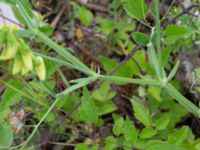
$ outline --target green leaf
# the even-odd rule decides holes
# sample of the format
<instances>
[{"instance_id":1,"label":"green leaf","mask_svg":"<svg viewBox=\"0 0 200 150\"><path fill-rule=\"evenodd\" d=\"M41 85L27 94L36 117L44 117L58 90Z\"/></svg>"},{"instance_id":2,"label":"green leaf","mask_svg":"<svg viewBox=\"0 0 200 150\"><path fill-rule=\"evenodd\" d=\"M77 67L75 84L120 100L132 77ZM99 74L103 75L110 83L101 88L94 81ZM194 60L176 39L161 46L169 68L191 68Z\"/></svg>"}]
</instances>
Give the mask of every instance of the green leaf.
<instances>
[{"instance_id":1,"label":"green leaf","mask_svg":"<svg viewBox=\"0 0 200 150\"><path fill-rule=\"evenodd\" d=\"M157 133L155 129L154 131L154 129L150 127L145 127L147 128L144 128L140 134L140 137L143 139L147 139L152 137Z\"/></svg>"},{"instance_id":2,"label":"green leaf","mask_svg":"<svg viewBox=\"0 0 200 150\"><path fill-rule=\"evenodd\" d=\"M116 95L116 92L115 91L111 91L110 88L110 84L107 82L103 82L105 83L101 84L101 86L92 93L92 95L94 99L102 102L108 100L112 98Z\"/></svg>"},{"instance_id":3,"label":"green leaf","mask_svg":"<svg viewBox=\"0 0 200 150\"><path fill-rule=\"evenodd\" d=\"M170 124L174 124L172 125L174 126L179 122L183 119L182 118L188 114L188 112L182 105L178 104L173 104L171 107L170 111L170 115L174 117L171 118Z\"/></svg>"},{"instance_id":4,"label":"green leaf","mask_svg":"<svg viewBox=\"0 0 200 150\"><path fill-rule=\"evenodd\" d=\"M131 64L129 60L128 62L127 62L118 68L116 72L115 70L115 73L112 74L115 76L128 77L132 77L133 75L138 73L138 69L136 64L132 63ZM118 64L118 62L116 60L108 58L109 57L101 56L100 59L100 61L103 66L104 70L108 73L112 71Z\"/></svg>"},{"instance_id":5,"label":"green leaf","mask_svg":"<svg viewBox=\"0 0 200 150\"><path fill-rule=\"evenodd\" d=\"M114 135L118 136L122 133L123 129L124 121L123 117L119 117L121 118L117 119L113 127L113 131Z\"/></svg>"},{"instance_id":6,"label":"green leaf","mask_svg":"<svg viewBox=\"0 0 200 150\"><path fill-rule=\"evenodd\" d=\"M144 105L140 102L137 100L133 99L132 98L131 103L133 107L134 112L134 116L144 125L147 127L150 127L152 123L152 120L148 109L144 107Z\"/></svg>"},{"instance_id":7,"label":"green leaf","mask_svg":"<svg viewBox=\"0 0 200 150\"><path fill-rule=\"evenodd\" d=\"M180 64L180 61L178 60L173 68L170 73L167 79L169 81L174 77L177 71Z\"/></svg>"},{"instance_id":8,"label":"green leaf","mask_svg":"<svg viewBox=\"0 0 200 150\"><path fill-rule=\"evenodd\" d=\"M88 145L83 143L79 143L79 145L78 143L75 149L76 150L89 150L89 149Z\"/></svg>"},{"instance_id":9,"label":"green leaf","mask_svg":"<svg viewBox=\"0 0 200 150\"><path fill-rule=\"evenodd\" d=\"M200 139L199 138L195 140L192 146L191 150L195 149L196 150L200 150Z\"/></svg>"},{"instance_id":10,"label":"green leaf","mask_svg":"<svg viewBox=\"0 0 200 150\"><path fill-rule=\"evenodd\" d=\"M79 18L83 24L87 26L91 24L89 23L91 23L93 19L93 15L90 11L83 7L81 7L78 14Z\"/></svg>"},{"instance_id":11,"label":"green leaf","mask_svg":"<svg viewBox=\"0 0 200 150\"><path fill-rule=\"evenodd\" d=\"M166 114L164 115L157 120L155 124L156 130L162 130L166 129L170 121L170 117L169 114Z\"/></svg>"},{"instance_id":12,"label":"green leaf","mask_svg":"<svg viewBox=\"0 0 200 150\"><path fill-rule=\"evenodd\" d=\"M174 132L168 136L168 139L169 143L179 145L186 139L187 139L189 131L189 127L185 126L182 127L182 128Z\"/></svg>"},{"instance_id":13,"label":"green leaf","mask_svg":"<svg viewBox=\"0 0 200 150\"><path fill-rule=\"evenodd\" d=\"M171 25L167 26L167 27L165 31L165 34L166 38L164 40L165 43L171 45L169 44L173 44L178 40L184 38L188 38L188 36L190 36L192 32L192 31L183 26L179 25Z\"/></svg>"},{"instance_id":14,"label":"green leaf","mask_svg":"<svg viewBox=\"0 0 200 150\"><path fill-rule=\"evenodd\" d=\"M13 139L13 134L12 127L6 124L2 123L0 123L0 149L6 149L10 147L12 143Z\"/></svg>"},{"instance_id":15,"label":"green leaf","mask_svg":"<svg viewBox=\"0 0 200 150\"><path fill-rule=\"evenodd\" d=\"M119 146L118 143L117 139L112 136L108 136L106 139L106 141L105 150L114 150Z\"/></svg>"},{"instance_id":16,"label":"green leaf","mask_svg":"<svg viewBox=\"0 0 200 150\"><path fill-rule=\"evenodd\" d=\"M88 90L86 89L88 88L83 88L83 95L81 101L81 105L80 110L81 114L80 114L83 121L90 124L93 123L97 123L98 119L98 112L99 114L97 107L96 107L94 102L90 95L89 94Z\"/></svg>"},{"instance_id":17,"label":"green leaf","mask_svg":"<svg viewBox=\"0 0 200 150\"><path fill-rule=\"evenodd\" d=\"M38 118L40 120L46 112L47 110L48 109L44 109L44 108L40 110L35 112L34 117ZM54 122L55 118L54 114L55 113L51 112L46 116L45 121L49 123L52 122ZM33 111L34 111L34 110L33 109Z\"/></svg>"},{"instance_id":18,"label":"green leaf","mask_svg":"<svg viewBox=\"0 0 200 150\"><path fill-rule=\"evenodd\" d=\"M138 44L146 46L149 42L150 39L149 39L148 35L145 34L141 32L134 32L130 35L132 35L134 39Z\"/></svg>"},{"instance_id":19,"label":"green leaf","mask_svg":"<svg viewBox=\"0 0 200 150\"><path fill-rule=\"evenodd\" d=\"M185 150L187 149L177 146L178 145L169 144L166 142L165 142L158 140L153 140L149 141L147 145L145 150Z\"/></svg>"},{"instance_id":20,"label":"green leaf","mask_svg":"<svg viewBox=\"0 0 200 150\"><path fill-rule=\"evenodd\" d=\"M108 101L108 102L101 104L100 104L99 108L100 106L99 111L100 115L104 115L114 112L116 109L117 111L117 108L115 104L111 101Z\"/></svg>"},{"instance_id":21,"label":"green leaf","mask_svg":"<svg viewBox=\"0 0 200 150\"><path fill-rule=\"evenodd\" d=\"M160 95L160 87L156 86L149 86L148 89L148 93L159 102L163 101L162 100L162 99Z\"/></svg>"},{"instance_id":22,"label":"green leaf","mask_svg":"<svg viewBox=\"0 0 200 150\"><path fill-rule=\"evenodd\" d=\"M147 12L147 7L144 2L144 0L125 0L124 7L124 8L128 14L135 18L135 19L139 20L144 17Z\"/></svg>"},{"instance_id":23,"label":"green leaf","mask_svg":"<svg viewBox=\"0 0 200 150\"><path fill-rule=\"evenodd\" d=\"M125 122L124 123L123 133L125 138L127 142L131 142L132 143L137 140L138 132L133 123L129 118L126 118Z\"/></svg>"},{"instance_id":24,"label":"green leaf","mask_svg":"<svg viewBox=\"0 0 200 150\"><path fill-rule=\"evenodd\" d=\"M112 20L103 18L101 17L97 17L96 19L99 23L100 21L100 26L96 27L97 29L101 31L107 35L111 34L112 33L114 28L113 28L115 24L114 23Z\"/></svg>"},{"instance_id":25,"label":"green leaf","mask_svg":"<svg viewBox=\"0 0 200 150\"><path fill-rule=\"evenodd\" d=\"M21 97L21 95L18 91L17 93L16 91L9 87L8 86L3 94L2 99L2 100L0 104L1 111L4 109L2 108L7 108L7 107L15 104L20 101ZM10 80L6 83L13 87L17 89L17 90L21 90L23 87L22 83L19 81L15 80L11 79L13 80Z\"/></svg>"},{"instance_id":26,"label":"green leaf","mask_svg":"<svg viewBox=\"0 0 200 150\"><path fill-rule=\"evenodd\" d=\"M162 64L159 64L158 60L154 47L152 43L151 42L147 45L148 47L148 51L147 49L148 54L148 58L149 62L154 70L155 70L155 72L158 78L160 78L162 73L161 74L160 67L158 67Z\"/></svg>"}]
</instances>

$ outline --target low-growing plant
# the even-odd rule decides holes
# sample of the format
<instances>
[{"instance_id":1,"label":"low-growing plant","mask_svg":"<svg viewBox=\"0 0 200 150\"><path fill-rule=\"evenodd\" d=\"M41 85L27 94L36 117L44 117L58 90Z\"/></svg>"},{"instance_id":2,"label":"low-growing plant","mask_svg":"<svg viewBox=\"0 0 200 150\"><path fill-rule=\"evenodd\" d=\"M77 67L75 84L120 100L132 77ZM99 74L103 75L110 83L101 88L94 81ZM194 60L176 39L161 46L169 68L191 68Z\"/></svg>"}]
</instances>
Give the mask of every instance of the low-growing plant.
<instances>
[{"instance_id":1,"label":"low-growing plant","mask_svg":"<svg viewBox=\"0 0 200 150\"><path fill-rule=\"evenodd\" d=\"M199 139L196 139L189 126L183 126L176 128L177 123L189 112L200 119L200 109L188 99L181 94L178 84L173 80L180 64L178 60L172 68L169 62L172 47L181 48L175 43L187 38L194 40L199 37L199 28L196 24L192 27L182 25L173 25L169 24L165 29L160 28L162 21L159 8L160 4L159 0L153 0L153 9L148 8L143 0L121 0L117 1L111 5L112 13L116 21L111 21L107 19L98 18L100 25L95 27L108 35L114 40L114 44L120 46L123 50L122 54L127 55L131 53L131 49L137 44L141 46L140 50L126 62L110 75L104 75L100 70L94 71L73 55L73 50L63 47L48 37L49 34L44 32L43 28L48 27L47 23L43 23L40 15L36 15L27 0L3 0L12 7L13 11L20 22L24 24L27 28L22 30L3 27L0 30L0 44L2 50L0 60L5 61L9 64L9 68L5 68L8 77L0 79L0 82L6 86L0 105L0 111L1 115L0 124L0 140L0 148L5 149L34 149L34 147L27 148L30 142L34 144L38 142L39 127L43 122L48 123L50 127L55 128L59 123L61 126L57 132L65 132L65 127L62 126L62 122L57 123L56 120L58 113L53 113L53 109L68 112L77 106L79 106L71 115L67 122L75 126L69 141L74 142L73 135L80 134L76 122L81 122L86 130L90 133L94 133L95 131L92 126L102 127L104 123L102 116L112 113L114 123L112 129L112 133L104 139L98 139L94 140L89 138L76 146L76 150L95 149L102 148L107 150L124 148L126 150L135 148L148 150L159 149L165 150L170 149L183 150L188 149L195 150L199 150ZM111 88L111 84L121 85L128 84L138 84L138 91L130 100L134 119L127 116L125 117L113 113L118 108L111 100L118 94ZM24 135L25 140L18 142L16 133L19 133L22 127L23 110L16 113L12 112L12 107L22 101L22 107L31 112L34 118L29 121L32 123L38 120L31 131ZM93 13L83 7L72 1L72 6L76 9L78 17L83 25L89 26L93 19ZM85 77L68 81L60 69L61 66L84 73ZM103 68L108 74L119 64L116 60L101 56L99 61L103 64ZM55 84L55 80L50 80L51 76L54 72L58 73L67 88L63 91L58 93L54 92ZM128 33L134 29L133 18L149 28L152 34L148 35L142 32L134 31L130 34ZM46 50L40 51L31 46L29 39L34 39L36 43L46 45L45 49L49 48L57 53L59 56L51 56ZM123 23L117 22L117 9L127 12L128 16L122 18ZM90 93L87 86L98 81L104 82L96 89ZM155 20L155 25L151 25L146 21L145 17L148 12L152 14ZM17 144L11 145L15 139ZM131 42L129 34L135 43ZM148 63L146 59L146 53L148 56ZM27 81L23 78L25 74ZM39 81L35 75L39 76ZM118 32L114 32L116 28Z\"/></svg>"}]
</instances>

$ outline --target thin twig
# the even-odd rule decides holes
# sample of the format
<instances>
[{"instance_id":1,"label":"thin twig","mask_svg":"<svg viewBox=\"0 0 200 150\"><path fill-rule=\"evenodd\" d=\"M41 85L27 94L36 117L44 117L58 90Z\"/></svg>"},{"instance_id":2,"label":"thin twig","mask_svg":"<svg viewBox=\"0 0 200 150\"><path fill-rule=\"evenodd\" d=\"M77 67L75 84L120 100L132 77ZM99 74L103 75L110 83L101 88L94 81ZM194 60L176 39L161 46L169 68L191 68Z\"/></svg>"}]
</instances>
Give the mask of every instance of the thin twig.
<instances>
[{"instance_id":1,"label":"thin twig","mask_svg":"<svg viewBox=\"0 0 200 150\"><path fill-rule=\"evenodd\" d=\"M51 25L54 29L55 28L57 24L60 20L61 17L64 13L67 8L67 4L69 3L66 3L61 9L57 16L55 17L51 23Z\"/></svg>"},{"instance_id":2,"label":"thin twig","mask_svg":"<svg viewBox=\"0 0 200 150\"><path fill-rule=\"evenodd\" d=\"M4 21L6 20L22 28L24 28L26 27L22 25L15 21L14 21L7 17L2 14L0 14L0 17L2 17ZM6 26L6 23L5 24Z\"/></svg>"},{"instance_id":3,"label":"thin twig","mask_svg":"<svg viewBox=\"0 0 200 150\"><path fill-rule=\"evenodd\" d=\"M163 27L165 28L170 24L174 23L178 18L184 15L189 13L190 10L196 7L199 7L200 5L200 4L194 4L192 5L187 8L183 8L181 13L180 13L176 16L168 21Z\"/></svg>"},{"instance_id":4,"label":"thin twig","mask_svg":"<svg viewBox=\"0 0 200 150\"><path fill-rule=\"evenodd\" d=\"M95 4L89 3L85 3L79 0L77 0L77 4L78 3L82 5L91 10L98 11L104 13L109 13L108 9L107 9L102 6L101 6Z\"/></svg>"}]
</instances>

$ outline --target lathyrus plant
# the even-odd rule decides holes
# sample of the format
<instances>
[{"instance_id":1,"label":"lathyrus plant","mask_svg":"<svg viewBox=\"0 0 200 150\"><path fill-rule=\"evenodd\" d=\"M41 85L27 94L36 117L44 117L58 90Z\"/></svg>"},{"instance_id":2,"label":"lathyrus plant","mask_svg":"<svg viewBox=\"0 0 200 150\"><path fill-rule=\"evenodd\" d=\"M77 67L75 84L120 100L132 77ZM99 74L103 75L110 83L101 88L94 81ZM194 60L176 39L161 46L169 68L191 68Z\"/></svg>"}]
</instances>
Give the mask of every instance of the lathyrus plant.
<instances>
[{"instance_id":1,"label":"lathyrus plant","mask_svg":"<svg viewBox=\"0 0 200 150\"><path fill-rule=\"evenodd\" d=\"M69 49L66 49L59 45L50 38L40 31L38 27L36 22L32 19L33 13L31 12L31 8L25 7L28 1L26 0L19 1L9 0L4 0L12 6L25 23L28 28L27 32L28 32L33 36L37 38L52 49L56 51L64 60L58 60L49 56L45 56L45 58L53 61L58 62L70 68L75 69L84 73L88 76L87 77L70 81L75 84L70 86L60 93L58 93L54 96L55 100L34 128L32 132L29 136L24 142L17 146L10 148L15 149L21 147L25 147L31 140L41 124L60 100L64 96L65 96L71 92L87 85L97 80L107 81L115 83L129 83L143 85L151 85L156 86L163 90L176 100L190 112L200 118L200 111L199 107L194 104L189 100L182 95L169 81L175 76L179 63L178 61L167 77L162 63L161 50L161 32L159 10L159 0L154 0L154 7L156 24L155 27L150 27L152 30L152 36L155 35L156 37L156 42L154 43L151 37L147 45L148 56L149 62L154 70L155 74L154 76L146 75L136 79L116 76L111 76L101 75L99 70L97 73L93 71L83 63L76 57L70 53ZM24 47L22 48L25 49L22 54L20 51L20 45L24 45L23 42L19 42L19 47L13 52L9 52L6 60L15 58L14 57L19 54L18 62L21 62L22 66L26 68L25 71L22 71L22 67L17 68L14 73L20 72L24 72L25 74L35 67L35 69L41 79L44 79L44 73L41 74L41 72L44 68L43 62L41 58L36 57L32 54ZM124 8L134 19L139 20L147 13L147 7L142 0L137 0L137 3L131 0L124 0ZM27 64L25 64L26 58L30 58ZM129 125L130 120L126 123ZM141 22L145 25L147 23ZM153 48L156 47L156 50Z\"/></svg>"},{"instance_id":2,"label":"lathyrus plant","mask_svg":"<svg viewBox=\"0 0 200 150\"><path fill-rule=\"evenodd\" d=\"M0 43L2 51L0 56L0 60L4 61L11 60L13 63L12 74L15 75L19 73L22 75L25 75L31 71L35 70L35 71L38 76L40 80L45 80L46 72L46 71L43 59L39 56L35 56L32 52L30 47L29 46L22 38L18 38L15 34L15 27L14 29L7 27L2 27L0 30L1 34Z\"/></svg>"}]
</instances>

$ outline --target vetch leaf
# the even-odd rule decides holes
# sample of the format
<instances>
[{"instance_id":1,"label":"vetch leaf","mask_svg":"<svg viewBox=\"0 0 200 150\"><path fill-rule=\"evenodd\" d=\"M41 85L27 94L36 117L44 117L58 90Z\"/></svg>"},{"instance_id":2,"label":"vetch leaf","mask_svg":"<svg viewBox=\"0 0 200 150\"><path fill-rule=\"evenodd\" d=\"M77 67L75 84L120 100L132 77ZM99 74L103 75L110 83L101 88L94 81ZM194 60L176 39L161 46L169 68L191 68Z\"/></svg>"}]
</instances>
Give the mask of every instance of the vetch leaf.
<instances>
[{"instance_id":1,"label":"vetch leaf","mask_svg":"<svg viewBox=\"0 0 200 150\"><path fill-rule=\"evenodd\" d=\"M167 26L167 27L165 31L165 34L166 38L164 40L165 43L168 44L173 44L178 40L182 38L183 38L187 37L191 35L192 31L183 26L179 25L171 25Z\"/></svg>"},{"instance_id":2,"label":"vetch leaf","mask_svg":"<svg viewBox=\"0 0 200 150\"><path fill-rule=\"evenodd\" d=\"M133 107L135 117L144 125L147 127L150 127L152 122L152 120L148 109L144 107L144 105L140 102L137 100L133 99L132 98L131 103Z\"/></svg>"},{"instance_id":3,"label":"vetch leaf","mask_svg":"<svg viewBox=\"0 0 200 150\"><path fill-rule=\"evenodd\" d=\"M132 35L134 39L138 44L146 46L149 42L150 39L149 38L147 35L141 32L134 32L130 35Z\"/></svg>"},{"instance_id":4,"label":"vetch leaf","mask_svg":"<svg viewBox=\"0 0 200 150\"><path fill-rule=\"evenodd\" d=\"M135 19L139 20L144 17L147 12L147 7L144 2L144 0L125 0L124 7L124 8L128 14L135 18Z\"/></svg>"},{"instance_id":5,"label":"vetch leaf","mask_svg":"<svg viewBox=\"0 0 200 150\"><path fill-rule=\"evenodd\" d=\"M79 18L83 24L87 26L91 23L93 19L93 15L90 11L83 7L81 7L78 14Z\"/></svg>"}]
</instances>

